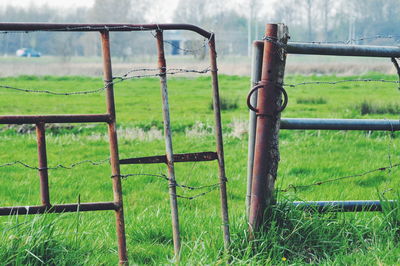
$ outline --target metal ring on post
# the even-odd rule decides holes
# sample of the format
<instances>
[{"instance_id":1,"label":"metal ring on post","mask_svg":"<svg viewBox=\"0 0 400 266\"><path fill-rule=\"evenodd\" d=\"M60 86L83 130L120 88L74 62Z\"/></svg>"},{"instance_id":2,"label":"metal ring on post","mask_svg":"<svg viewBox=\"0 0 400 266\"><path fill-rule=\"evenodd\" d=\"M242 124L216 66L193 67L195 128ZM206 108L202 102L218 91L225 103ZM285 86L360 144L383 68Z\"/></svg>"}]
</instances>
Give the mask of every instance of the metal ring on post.
<instances>
[{"instance_id":1,"label":"metal ring on post","mask_svg":"<svg viewBox=\"0 0 400 266\"><path fill-rule=\"evenodd\" d=\"M260 88L266 86L266 85L259 84L252 88L252 89L249 93L247 99L247 105L249 109L257 113L259 112L259 110L253 106L251 104L251 98L252 94ZM276 110L276 114L282 112L286 107L288 103L288 95L286 91L282 86L281 86L276 87L281 91L284 97L284 100L281 106Z\"/></svg>"}]
</instances>

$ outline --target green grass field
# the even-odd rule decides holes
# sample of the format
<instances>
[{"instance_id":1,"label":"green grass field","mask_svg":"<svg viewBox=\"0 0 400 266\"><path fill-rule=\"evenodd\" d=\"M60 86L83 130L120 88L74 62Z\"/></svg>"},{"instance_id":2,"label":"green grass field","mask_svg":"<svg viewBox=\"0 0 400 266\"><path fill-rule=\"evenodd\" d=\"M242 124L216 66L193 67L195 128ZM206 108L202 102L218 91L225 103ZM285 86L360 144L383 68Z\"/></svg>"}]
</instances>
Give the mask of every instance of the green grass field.
<instances>
[{"instance_id":1,"label":"green grass field","mask_svg":"<svg viewBox=\"0 0 400 266\"><path fill-rule=\"evenodd\" d=\"M245 211L248 110L245 103L250 82L248 77L220 76L221 96L227 107L222 113L232 240L232 262L236 264L264 265L317 263L322 264L394 265L400 263L400 209L386 209L384 213L317 214L296 210L284 204L274 209L266 226L267 230L252 241L248 241ZM74 214L0 217L0 265L6 265L109 265L118 263L113 212L92 212ZM334 178L361 173L400 162L399 134L387 132L300 131L280 131L281 158L277 187L284 189L292 185L303 185ZM162 179L144 175L126 178L123 182L128 253L131 264L173 264L173 249L169 207L168 184ZM330 85L311 85L288 88L289 104L282 117L365 118L400 119L399 91L396 84L371 82L365 83L353 83ZM138 157L163 154L161 99L158 79L148 78L117 83L115 87L120 158ZM207 151L216 150L212 129L210 77L188 78L173 77L169 81L169 87L174 149L176 153ZM181 265L224 264L223 247L218 191L216 190L193 200L179 199L182 245ZM278 194L278 200L282 202L293 200L344 200L399 199L399 169L393 168L363 176ZM109 157L106 125L48 125L47 134L48 167L62 164L67 166L82 160L101 161ZM109 165L82 164L70 170L58 169L48 171L52 204L63 203L86 202L113 200ZM105 113L105 93L76 96L57 96L0 89L0 115ZM0 167L0 200L2 206L23 206L40 204L38 172L19 165ZM18 161L37 166L36 138L34 126L1 126L0 131L0 165ZM103 86L101 79L82 77L43 77L21 76L0 79L0 85L31 89L46 89L62 92L97 89ZM177 182L194 186L218 183L216 162L176 164ZM357 78L397 80L398 77L372 73L361 77L311 76L287 76L286 83L292 84L307 81L332 81ZM166 174L165 165L123 166L121 174ZM178 194L188 196L207 191L186 191L178 188Z\"/></svg>"}]
</instances>

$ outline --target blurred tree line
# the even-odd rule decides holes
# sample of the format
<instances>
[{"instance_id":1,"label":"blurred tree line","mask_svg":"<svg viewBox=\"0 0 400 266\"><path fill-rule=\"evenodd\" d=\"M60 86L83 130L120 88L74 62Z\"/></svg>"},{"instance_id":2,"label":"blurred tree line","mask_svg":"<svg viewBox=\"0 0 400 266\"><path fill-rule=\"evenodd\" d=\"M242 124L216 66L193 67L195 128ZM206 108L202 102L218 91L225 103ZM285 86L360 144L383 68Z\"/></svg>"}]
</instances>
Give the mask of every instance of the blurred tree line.
<instances>
[{"instance_id":1,"label":"blurred tree line","mask_svg":"<svg viewBox=\"0 0 400 266\"><path fill-rule=\"evenodd\" d=\"M278 22L283 22L288 25L292 40L301 41L346 41L352 43L390 44L395 38L389 40L383 39L368 39L361 41L354 41L360 37L382 35L399 35L400 23L398 0L305 0L301 1L291 0L268 1L254 0L241 0L232 5L227 1L203 0L179 0L172 19L173 23L185 23L194 24L216 33L217 47L220 54L235 55L244 55L249 54L249 48L253 40L262 38L265 23ZM62 23L149 23L147 14L157 7L152 0L96 0L91 8L79 8L63 12L45 5L40 6L33 4L18 8L9 6L0 10L1 22L39 22ZM28 34L22 33L1 33L0 53L7 54L14 54L17 48L28 47L35 48L43 54L61 56L66 60L72 56L98 56L100 52L100 43L98 33L72 32L37 32ZM112 33L112 55L125 59L138 54L143 55L153 54L155 50L155 43L151 34L138 32L130 33ZM202 39L194 34L182 32L182 38L187 40Z\"/></svg>"}]
</instances>

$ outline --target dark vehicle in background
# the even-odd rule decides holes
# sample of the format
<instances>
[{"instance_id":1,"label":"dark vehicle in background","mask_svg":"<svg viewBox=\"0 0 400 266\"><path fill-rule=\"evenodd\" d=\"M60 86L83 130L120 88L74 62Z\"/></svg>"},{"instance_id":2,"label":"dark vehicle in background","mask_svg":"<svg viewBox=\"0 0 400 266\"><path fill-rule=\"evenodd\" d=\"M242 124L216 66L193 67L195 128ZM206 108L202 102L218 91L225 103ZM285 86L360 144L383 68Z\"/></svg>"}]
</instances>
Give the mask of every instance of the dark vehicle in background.
<instances>
[{"instance_id":1,"label":"dark vehicle in background","mask_svg":"<svg viewBox=\"0 0 400 266\"><path fill-rule=\"evenodd\" d=\"M37 51L32 48L21 48L23 49L19 49L16 51L16 55L19 57L40 57L41 55L41 53Z\"/></svg>"}]
</instances>

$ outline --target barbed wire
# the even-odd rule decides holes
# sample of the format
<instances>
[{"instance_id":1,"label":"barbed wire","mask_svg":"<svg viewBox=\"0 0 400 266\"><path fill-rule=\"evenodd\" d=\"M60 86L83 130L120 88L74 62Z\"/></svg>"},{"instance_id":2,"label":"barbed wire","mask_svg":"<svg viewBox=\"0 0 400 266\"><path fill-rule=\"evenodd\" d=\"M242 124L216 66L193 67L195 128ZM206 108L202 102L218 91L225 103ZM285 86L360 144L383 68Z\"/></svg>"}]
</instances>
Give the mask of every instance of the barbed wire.
<instances>
[{"instance_id":1,"label":"barbed wire","mask_svg":"<svg viewBox=\"0 0 400 266\"><path fill-rule=\"evenodd\" d=\"M113 81L107 83L102 87L97 89L71 92L58 92L46 89L41 90L39 89L33 89L19 88L14 86L4 85L0 84L0 88L30 93L39 93L63 96L79 95L92 94L99 93L105 90L110 86L127 80L145 78L154 77L158 77L165 74L169 75L173 75L185 73L189 73L204 74L210 72L212 68L208 67L200 70L195 69L191 69L175 68L167 69L162 73L157 73L137 75L129 75L129 74L140 71L143 72L160 71L160 69L153 68L145 69L147 68L135 69L131 70L121 76L117 76L113 77Z\"/></svg>"},{"instance_id":2,"label":"barbed wire","mask_svg":"<svg viewBox=\"0 0 400 266\"><path fill-rule=\"evenodd\" d=\"M186 196L177 194L173 194L178 198L186 199L190 200L198 198L206 195L219 188L220 184L221 183L217 183L209 185L196 186L192 186L181 184L176 182L176 180L171 181L166 175L162 174L153 174L141 173L137 173L135 174L113 175L111 176L112 178L120 176L123 179L127 179L128 177L139 176L147 176L159 178L164 180L170 182L169 186L178 187L184 189L191 190L189 191L198 190L202 190L207 188L211 188L210 189L204 192L191 196Z\"/></svg>"},{"instance_id":3,"label":"barbed wire","mask_svg":"<svg viewBox=\"0 0 400 266\"><path fill-rule=\"evenodd\" d=\"M207 194L208 194L219 188L219 186L215 186L209 190L205 192L203 192L193 196L186 196L175 194L176 197L179 198L191 200L204 196Z\"/></svg>"},{"instance_id":4,"label":"barbed wire","mask_svg":"<svg viewBox=\"0 0 400 266\"><path fill-rule=\"evenodd\" d=\"M20 161L15 161L7 163L2 164L1 163L0 168L18 165L31 169L36 170L46 170L65 169L71 169L75 168L75 167L83 164L100 165L110 161L110 159L109 158L98 161L89 160L85 160L73 163L68 166L63 165L59 164L53 167L49 167L41 168L34 166L32 166L24 162Z\"/></svg>"},{"instance_id":5,"label":"barbed wire","mask_svg":"<svg viewBox=\"0 0 400 266\"><path fill-rule=\"evenodd\" d=\"M64 96L77 95L92 94L101 92L105 90L110 84L109 82L106 86L93 90L82 91L70 92L57 92L45 89L44 90L36 89L30 89L20 88L12 86L4 85L0 85L0 88L13 90L22 92L33 93L39 93L55 95L60 95Z\"/></svg>"},{"instance_id":6,"label":"barbed wire","mask_svg":"<svg viewBox=\"0 0 400 266\"><path fill-rule=\"evenodd\" d=\"M60 164L53 167L47 167L41 168L34 166L32 166L26 163L21 161L17 161L1 164L0 168L13 166L17 165L22 166L29 169L36 170L49 170L62 169L66 169L70 170L77 166L84 164L89 164L97 166L97 165L101 165L105 163L110 162L110 157L99 161L87 160L80 161L67 166ZM213 191L219 187L220 183L211 184L211 185L194 186L190 186L185 184L180 184L175 181L171 182L170 186L173 186L192 191L197 190L209 189L209 190L192 196L176 195L176 197L191 200L205 195ZM137 174L134 174L112 175L111 178L118 177L125 179L129 177L138 176L145 176L156 177L167 181L171 181L166 175L162 174L135 173Z\"/></svg>"},{"instance_id":7,"label":"barbed wire","mask_svg":"<svg viewBox=\"0 0 400 266\"><path fill-rule=\"evenodd\" d=\"M327 180L319 181L304 185L295 185L291 184L289 185L284 189L279 189L278 192L288 192L293 189L296 193L298 189L308 188L314 186L319 186L325 184L343 180L348 179L359 177L362 177L369 174L381 171L384 171L400 167L400 163L396 163L398 164L393 164L388 166L377 168L358 174L344 176L336 178L328 179Z\"/></svg>"},{"instance_id":8,"label":"barbed wire","mask_svg":"<svg viewBox=\"0 0 400 266\"><path fill-rule=\"evenodd\" d=\"M167 181L171 181L166 175L162 174L155 174L141 173L138 173L134 174L130 174L116 175L112 175L111 178L119 176L120 177L123 179L127 179L128 177L139 176L145 176L156 177ZM177 183L176 181L172 181L172 186L178 187L189 190L199 190L208 188L212 188L221 184L219 183L217 183L209 185L197 186L190 186L182 184Z\"/></svg>"},{"instance_id":9,"label":"barbed wire","mask_svg":"<svg viewBox=\"0 0 400 266\"><path fill-rule=\"evenodd\" d=\"M207 68L199 70L195 69L172 68L171 69L163 68L135 69L129 71L123 75L113 77L113 79L122 81L139 78L152 77L158 77L165 74L170 75L174 75L184 73L188 73L205 74L211 71L211 67L207 67ZM130 74L136 72L140 71L144 72L159 71L161 70L165 70L161 72L163 73L157 73L140 75L136 75L130 76Z\"/></svg>"}]
</instances>

